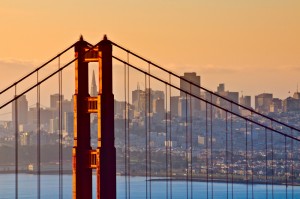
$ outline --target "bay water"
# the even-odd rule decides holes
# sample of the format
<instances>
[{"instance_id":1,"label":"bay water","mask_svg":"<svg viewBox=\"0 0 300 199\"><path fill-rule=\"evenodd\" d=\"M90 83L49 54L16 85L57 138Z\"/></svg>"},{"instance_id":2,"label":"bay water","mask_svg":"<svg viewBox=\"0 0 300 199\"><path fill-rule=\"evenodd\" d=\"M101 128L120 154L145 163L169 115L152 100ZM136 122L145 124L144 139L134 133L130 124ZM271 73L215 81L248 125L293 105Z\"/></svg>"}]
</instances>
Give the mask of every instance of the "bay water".
<instances>
[{"instance_id":1,"label":"bay water","mask_svg":"<svg viewBox=\"0 0 300 199\"><path fill-rule=\"evenodd\" d=\"M173 181L161 180L146 181L145 177L131 177L117 176L117 199L141 199L145 198L150 199L169 199L200 198L208 199L212 198L217 199L231 198L239 199L254 198L258 199L271 198L276 198L280 199L288 197L289 198L300 198L300 186L295 186L275 185L256 184L252 186L252 184L230 184L216 182L212 183L200 182ZM32 174L18 174L18 194L20 199L30 199L37 198L37 176ZM41 175L41 198L48 199L52 199L59 198L59 189L58 185L59 179L59 175ZM0 199L8 199L15 198L15 174L0 174ZM70 199L72 198L72 175L63 175L63 198ZM93 190L95 199L95 176L93 176L94 185Z\"/></svg>"}]
</instances>

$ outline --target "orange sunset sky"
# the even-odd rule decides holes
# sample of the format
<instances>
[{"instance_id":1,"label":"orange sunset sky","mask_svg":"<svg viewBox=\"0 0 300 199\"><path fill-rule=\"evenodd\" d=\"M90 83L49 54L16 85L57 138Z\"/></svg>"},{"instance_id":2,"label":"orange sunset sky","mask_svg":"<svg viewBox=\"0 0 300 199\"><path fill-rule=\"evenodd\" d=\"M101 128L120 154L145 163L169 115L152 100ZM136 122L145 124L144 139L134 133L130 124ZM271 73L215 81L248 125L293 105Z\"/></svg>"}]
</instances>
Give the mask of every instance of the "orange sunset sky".
<instances>
[{"instance_id":1,"label":"orange sunset sky","mask_svg":"<svg viewBox=\"0 0 300 199\"><path fill-rule=\"evenodd\" d=\"M77 40L81 33L87 41L93 43L98 42L106 33L110 39L151 60L178 74L194 71L201 75L201 84L214 91L219 83L225 83L227 90L242 92L246 95L254 95L264 92L273 92L274 97L285 98L297 90L297 85L300 81L300 0L189 0L185 1L173 0L142 0L113 1L95 0L65 0L61 1L15 0L0 0L0 23L1 27L0 46L0 80L2 88L46 61Z\"/></svg>"}]
</instances>

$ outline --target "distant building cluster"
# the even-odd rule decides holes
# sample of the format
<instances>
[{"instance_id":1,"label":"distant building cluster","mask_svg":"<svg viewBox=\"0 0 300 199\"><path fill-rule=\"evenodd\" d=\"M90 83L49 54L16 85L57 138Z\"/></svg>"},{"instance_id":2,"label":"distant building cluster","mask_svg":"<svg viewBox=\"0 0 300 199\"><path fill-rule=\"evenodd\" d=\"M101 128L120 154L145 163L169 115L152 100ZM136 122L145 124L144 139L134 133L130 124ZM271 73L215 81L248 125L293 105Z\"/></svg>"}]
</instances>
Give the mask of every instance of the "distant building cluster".
<instances>
[{"instance_id":1,"label":"distant building cluster","mask_svg":"<svg viewBox=\"0 0 300 199\"><path fill-rule=\"evenodd\" d=\"M289 97L283 100L282 100L278 98L273 98L273 94L269 93L263 93L256 96L255 97L255 110L259 112L267 114L267 113L271 113L290 112L295 112L300 111L300 94L298 91L294 93L292 97Z\"/></svg>"},{"instance_id":2,"label":"distant building cluster","mask_svg":"<svg viewBox=\"0 0 300 199\"><path fill-rule=\"evenodd\" d=\"M224 136L231 129L230 141L234 147L231 152L237 159L237 163L229 167L235 175L243 175L245 171L245 158L250 149L245 150L245 143L251 134L253 143L257 144L253 151L253 171L247 171L259 176L263 174L265 163L260 159L265 159L266 153L261 135L265 135L265 129L258 126L250 130L243 119L236 117L231 117L233 115L223 110L224 108L240 115L247 116L252 113L248 109L257 111L267 115L272 114L272 118L291 124L298 128L300 124L300 94L298 90L294 95L283 100L276 98L270 93L263 93L255 96L253 106L251 96L243 95L238 92L226 90L225 83L219 84L214 92L210 93L201 88L201 77L194 72L185 73L177 83L179 90L173 89L155 90L151 88L141 88L138 82L136 89L131 91L130 101L115 101L114 105L115 127L115 144L119 161L124 160L123 153L126 147L124 139L126 135L130 137L130 151L138 157L144 158L146 146L151 148L155 162L161 161L165 155L166 148L171 149L173 158L183 161L174 162L174 168L180 168L180 162L193 159L198 159L200 164L192 162L195 174L202 174L207 172L205 155L214 156L214 172L222 173L226 172L227 163L224 143L229 144L228 137ZM17 124L17 129L19 133L19 146L28 146L35 145L37 141L37 127L40 123L41 144L53 145L59 143L58 134L60 130L60 123L63 136L63 145L71 148L73 144L74 118L74 112L73 99L68 100L62 95L56 93L50 95L50 103L47 107L40 104L30 106L25 95L21 96L12 106L12 122L0 121L0 147L2 143L13 146L15 137L13 133ZM273 149L277 159L273 161L276 176L287 175L285 170L280 166L284 164L284 155L281 150L285 147L280 137L274 136L274 142L277 149ZM91 147L97 146L97 133L98 127L97 114L91 114L90 120L91 136ZM89 95L94 97L98 95L94 71L93 73ZM145 168L142 164L133 168L137 173ZM118 164L118 172L125 173L123 164ZM261 124L270 125L254 114L254 119L261 120ZM162 166L156 166L152 169L159 174ZM183 173L180 169L174 169L174 173ZM59 117L59 107L61 107L61 117ZM300 168L300 164L295 164L295 168ZM286 154L291 153L289 146ZM192 153L186 150L193 148ZM300 176L300 171L297 170L297 176ZM279 124L276 128L283 128ZM208 146L214 147L212 151ZM232 121L228 121L229 115Z\"/></svg>"},{"instance_id":3,"label":"distant building cluster","mask_svg":"<svg viewBox=\"0 0 300 199\"><path fill-rule=\"evenodd\" d=\"M153 145L162 146L181 146L184 141L184 137L178 137L173 140L167 140L163 132L165 127L161 123L164 121L178 123L179 127L173 131L179 132L182 128L183 130L190 117L202 119L208 114L217 119L225 119L227 113L218 107L222 107L244 116L250 115L250 111L244 108L254 109L259 112L266 114L273 113L287 113L300 112L300 94L297 90L294 95L283 100L277 98L273 98L273 94L269 93L263 93L255 96L255 103L254 108L251 103L251 96L243 95L239 96L239 92L225 90L225 83L220 83L213 94L200 89L201 83L201 77L194 72L189 72L182 75L179 84L179 90L173 94L164 91L147 88L141 89L138 82L137 88L131 92L131 101L127 102L115 100L115 105L114 109L115 115L115 125L117 129L123 125L125 119L130 119L130 128L137 129L142 126L145 126L148 118L153 122ZM73 99L69 100L65 99L64 96L56 93L50 95L50 103L49 107L43 106L42 104L29 106L25 95L21 96L16 103L12 103L12 116L11 129L15 128L14 124L18 124L18 130L20 133L20 145L30 145L34 138L38 123L39 121L41 131L49 135L56 135L60 129L59 124L61 123L62 132L65 139L66 143L72 144L73 129L74 124L73 103ZM94 97L98 95L94 70L93 72L90 90L90 95ZM92 132L97 131L97 114L91 115L91 128ZM203 134L196 138L200 144L204 142ZM61 121L59 119L59 110L60 104L62 108L61 113ZM194 125L197 129L197 119L194 119ZM229 102L239 103L242 107ZM45 144L53 141L45 140ZM40 107L39 112L36 107ZM92 145L94 137L92 135ZM211 104L216 106L212 108Z\"/></svg>"},{"instance_id":4,"label":"distant building cluster","mask_svg":"<svg viewBox=\"0 0 300 199\"><path fill-rule=\"evenodd\" d=\"M28 107L28 102L25 95L21 96L17 101L17 105L13 103L12 110L12 125L18 124L18 130L21 132L25 132L36 131L38 119L40 123L41 129L46 131L51 134L56 133L59 129L59 107L60 99L62 99L61 103L62 107L62 129L65 134L69 134L73 133L73 100L66 100L63 95L56 94L52 94L50 97L50 107L43 107L40 104L40 115L38 118L38 112L37 107ZM16 106L17 106L17 118L16 115Z\"/></svg>"}]
</instances>

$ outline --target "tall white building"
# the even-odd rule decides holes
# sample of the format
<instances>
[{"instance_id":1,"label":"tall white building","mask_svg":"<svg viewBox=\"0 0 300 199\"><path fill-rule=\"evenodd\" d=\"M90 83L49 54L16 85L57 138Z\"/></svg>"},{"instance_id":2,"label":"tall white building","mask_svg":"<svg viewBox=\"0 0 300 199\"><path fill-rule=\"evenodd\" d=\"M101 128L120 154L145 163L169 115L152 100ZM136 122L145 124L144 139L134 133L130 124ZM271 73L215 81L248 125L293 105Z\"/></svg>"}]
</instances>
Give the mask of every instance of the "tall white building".
<instances>
[{"instance_id":1,"label":"tall white building","mask_svg":"<svg viewBox=\"0 0 300 199\"><path fill-rule=\"evenodd\" d=\"M93 69L92 82L91 83L90 96L92 97L96 97L98 95L96 82L95 77L95 73Z\"/></svg>"}]
</instances>

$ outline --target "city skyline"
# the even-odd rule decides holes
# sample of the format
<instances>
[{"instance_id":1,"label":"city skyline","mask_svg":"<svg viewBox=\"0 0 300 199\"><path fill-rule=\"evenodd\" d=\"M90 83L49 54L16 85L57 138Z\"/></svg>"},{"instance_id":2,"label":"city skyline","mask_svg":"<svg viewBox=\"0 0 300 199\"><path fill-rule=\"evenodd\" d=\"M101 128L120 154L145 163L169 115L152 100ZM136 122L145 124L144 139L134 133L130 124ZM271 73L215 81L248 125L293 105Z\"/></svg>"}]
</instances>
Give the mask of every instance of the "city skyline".
<instances>
[{"instance_id":1,"label":"city skyline","mask_svg":"<svg viewBox=\"0 0 300 199\"><path fill-rule=\"evenodd\" d=\"M0 49L0 68L8 73L0 73L1 87L5 86L31 71L57 53L78 39L81 34L89 41L98 42L106 32L110 39L121 44L178 74L195 71L202 77L202 85L212 90L220 83L224 83L233 90L252 96L256 93L273 92L275 97L282 98L290 96L297 88L300 63L298 56L300 52L300 40L298 36L300 32L298 24L300 3L292 0L267 2L257 1L246 2L226 1L190 1L186 3L176 1L166 2L155 1L150 3L146 2L131 1L126 3L121 1L109 2L82 2L66 1L54 7L55 2L48 3L31 0L27 2L19 2L3 1L0 9L2 30L0 42L5 48ZM74 12L66 12L70 6ZM120 17L123 21L119 22ZM75 81L71 79L67 81Z\"/></svg>"},{"instance_id":2,"label":"city skyline","mask_svg":"<svg viewBox=\"0 0 300 199\"><path fill-rule=\"evenodd\" d=\"M234 198L293 197L300 194L300 94L298 89L300 66L300 1L293 0L251 1L221 0L155 1L84 1L72 0L44 2L35 0L21 1L2 0L0 8L1 43L0 54L0 107L0 169L1 179L0 195L7 198L27 196L31 198L49 197L54 198L104 198L117 199L125 196L135 198L204 197L208 198L221 197ZM48 179L52 177L56 178L55 182ZM97 43L94 49L89 47Z\"/></svg>"}]
</instances>

